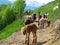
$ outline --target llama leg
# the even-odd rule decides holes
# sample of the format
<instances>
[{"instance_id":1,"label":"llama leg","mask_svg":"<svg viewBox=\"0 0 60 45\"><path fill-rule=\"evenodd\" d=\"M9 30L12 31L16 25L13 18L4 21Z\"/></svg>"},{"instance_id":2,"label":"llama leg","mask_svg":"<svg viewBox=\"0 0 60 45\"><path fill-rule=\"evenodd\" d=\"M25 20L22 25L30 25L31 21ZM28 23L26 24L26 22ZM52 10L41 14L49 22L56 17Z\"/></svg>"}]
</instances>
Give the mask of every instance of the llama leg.
<instances>
[{"instance_id":1,"label":"llama leg","mask_svg":"<svg viewBox=\"0 0 60 45\"><path fill-rule=\"evenodd\" d=\"M50 21L47 22L49 28L50 25Z\"/></svg>"},{"instance_id":2,"label":"llama leg","mask_svg":"<svg viewBox=\"0 0 60 45\"><path fill-rule=\"evenodd\" d=\"M42 23L42 27L41 28L43 29L45 27L44 24L45 23Z\"/></svg>"},{"instance_id":3,"label":"llama leg","mask_svg":"<svg viewBox=\"0 0 60 45\"><path fill-rule=\"evenodd\" d=\"M26 35L25 44L27 44L28 40L27 36L27 32Z\"/></svg>"},{"instance_id":4,"label":"llama leg","mask_svg":"<svg viewBox=\"0 0 60 45\"><path fill-rule=\"evenodd\" d=\"M30 40L29 39L30 33L28 33L28 45L29 45Z\"/></svg>"},{"instance_id":5,"label":"llama leg","mask_svg":"<svg viewBox=\"0 0 60 45\"><path fill-rule=\"evenodd\" d=\"M29 45L29 39L30 33L27 33L26 39L25 43L27 44L25 45Z\"/></svg>"},{"instance_id":6,"label":"llama leg","mask_svg":"<svg viewBox=\"0 0 60 45\"><path fill-rule=\"evenodd\" d=\"M37 42L37 38L36 33L33 33L33 44L36 44Z\"/></svg>"},{"instance_id":7,"label":"llama leg","mask_svg":"<svg viewBox=\"0 0 60 45\"><path fill-rule=\"evenodd\" d=\"M50 26L50 22L49 21L48 26Z\"/></svg>"},{"instance_id":8,"label":"llama leg","mask_svg":"<svg viewBox=\"0 0 60 45\"><path fill-rule=\"evenodd\" d=\"M35 43L37 43L37 39L36 32L34 37Z\"/></svg>"}]
</instances>

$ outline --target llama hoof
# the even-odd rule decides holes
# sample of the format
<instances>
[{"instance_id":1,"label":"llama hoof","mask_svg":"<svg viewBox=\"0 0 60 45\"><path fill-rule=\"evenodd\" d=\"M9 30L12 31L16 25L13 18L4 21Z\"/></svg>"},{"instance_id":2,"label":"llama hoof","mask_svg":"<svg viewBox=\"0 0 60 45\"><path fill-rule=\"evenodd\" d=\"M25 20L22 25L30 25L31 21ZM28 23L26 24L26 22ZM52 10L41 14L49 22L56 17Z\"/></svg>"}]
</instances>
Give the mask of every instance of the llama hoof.
<instances>
[{"instance_id":1,"label":"llama hoof","mask_svg":"<svg viewBox=\"0 0 60 45\"><path fill-rule=\"evenodd\" d=\"M28 40L25 40L25 44L29 43L28 42Z\"/></svg>"}]
</instances>

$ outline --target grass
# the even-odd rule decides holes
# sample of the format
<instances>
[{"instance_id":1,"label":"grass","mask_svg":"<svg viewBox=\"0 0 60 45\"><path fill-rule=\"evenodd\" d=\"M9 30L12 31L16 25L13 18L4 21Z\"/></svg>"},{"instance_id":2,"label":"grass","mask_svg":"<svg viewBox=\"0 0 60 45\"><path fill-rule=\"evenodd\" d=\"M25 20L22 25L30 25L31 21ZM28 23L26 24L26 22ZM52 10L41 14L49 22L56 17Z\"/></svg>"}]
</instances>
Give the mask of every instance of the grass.
<instances>
[{"instance_id":1,"label":"grass","mask_svg":"<svg viewBox=\"0 0 60 45\"><path fill-rule=\"evenodd\" d=\"M33 13L34 13L38 14L36 13L41 12L41 15L45 15L43 14L47 13L51 14L49 16L49 20L53 20L56 19L57 15L59 14L60 10L57 10L53 11L54 6L58 3L60 4L60 1L59 0L55 0L55 1L49 3L33 11Z\"/></svg>"},{"instance_id":2,"label":"grass","mask_svg":"<svg viewBox=\"0 0 60 45\"><path fill-rule=\"evenodd\" d=\"M8 37L14 33L14 32L19 31L20 31L21 27L24 26L24 22L23 24L24 20L24 19L20 20L17 20L15 21L11 24L7 26L3 29L0 31L0 40L4 39Z\"/></svg>"}]
</instances>

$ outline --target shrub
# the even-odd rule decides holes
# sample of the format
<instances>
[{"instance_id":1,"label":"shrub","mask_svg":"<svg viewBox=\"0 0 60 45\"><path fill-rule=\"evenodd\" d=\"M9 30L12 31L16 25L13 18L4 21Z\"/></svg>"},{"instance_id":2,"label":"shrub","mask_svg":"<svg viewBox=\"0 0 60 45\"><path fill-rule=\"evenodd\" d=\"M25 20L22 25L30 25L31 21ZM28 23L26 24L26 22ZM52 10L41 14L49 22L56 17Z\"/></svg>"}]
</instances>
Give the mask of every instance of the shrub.
<instances>
[{"instance_id":1,"label":"shrub","mask_svg":"<svg viewBox=\"0 0 60 45\"><path fill-rule=\"evenodd\" d=\"M16 17L16 15L14 13L13 9L11 7L7 7L5 10L4 15L6 23L8 24L14 21Z\"/></svg>"}]
</instances>

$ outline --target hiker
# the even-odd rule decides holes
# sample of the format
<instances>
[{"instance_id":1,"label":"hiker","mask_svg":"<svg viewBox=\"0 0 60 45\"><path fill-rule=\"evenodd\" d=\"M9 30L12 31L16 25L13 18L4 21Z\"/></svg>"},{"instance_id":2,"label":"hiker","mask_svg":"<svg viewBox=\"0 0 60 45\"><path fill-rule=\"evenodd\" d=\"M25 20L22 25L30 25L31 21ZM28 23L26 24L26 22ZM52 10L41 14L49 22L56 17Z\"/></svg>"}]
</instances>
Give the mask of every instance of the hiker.
<instances>
[{"instance_id":1,"label":"hiker","mask_svg":"<svg viewBox=\"0 0 60 45\"><path fill-rule=\"evenodd\" d=\"M33 14L32 16L32 20L35 21L36 19L36 14Z\"/></svg>"}]
</instances>

